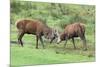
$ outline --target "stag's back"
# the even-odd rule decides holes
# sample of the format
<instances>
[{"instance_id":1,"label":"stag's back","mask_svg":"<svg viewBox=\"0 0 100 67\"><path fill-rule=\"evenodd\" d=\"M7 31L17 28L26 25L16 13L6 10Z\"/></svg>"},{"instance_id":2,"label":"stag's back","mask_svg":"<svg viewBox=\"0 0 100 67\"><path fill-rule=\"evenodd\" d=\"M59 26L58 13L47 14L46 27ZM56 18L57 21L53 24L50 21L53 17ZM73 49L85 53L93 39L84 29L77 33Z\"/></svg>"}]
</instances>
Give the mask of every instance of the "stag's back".
<instances>
[{"instance_id":1,"label":"stag's back","mask_svg":"<svg viewBox=\"0 0 100 67\"><path fill-rule=\"evenodd\" d=\"M84 35L85 31L85 25L82 23L72 23L74 24L67 25L65 28L64 33L68 35L70 37L71 36L75 36Z\"/></svg>"}]
</instances>

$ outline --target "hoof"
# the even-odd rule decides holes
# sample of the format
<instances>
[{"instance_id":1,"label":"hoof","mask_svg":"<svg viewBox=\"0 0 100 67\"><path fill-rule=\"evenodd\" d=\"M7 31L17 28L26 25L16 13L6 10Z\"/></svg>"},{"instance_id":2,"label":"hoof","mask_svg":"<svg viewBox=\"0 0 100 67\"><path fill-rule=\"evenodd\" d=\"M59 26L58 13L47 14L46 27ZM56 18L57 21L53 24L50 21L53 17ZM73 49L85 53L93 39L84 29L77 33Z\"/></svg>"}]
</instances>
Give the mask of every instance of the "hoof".
<instances>
[{"instance_id":1,"label":"hoof","mask_svg":"<svg viewBox=\"0 0 100 67\"><path fill-rule=\"evenodd\" d=\"M22 44L21 47L24 47Z\"/></svg>"},{"instance_id":2,"label":"hoof","mask_svg":"<svg viewBox=\"0 0 100 67\"><path fill-rule=\"evenodd\" d=\"M45 47L42 48L45 49Z\"/></svg>"},{"instance_id":3,"label":"hoof","mask_svg":"<svg viewBox=\"0 0 100 67\"><path fill-rule=\"evenodd\" d=\"M78 48L74 47L75 50Z\"/></svg>"},{"instance_id":4,"label":"hoof","mask_svg":"<svg viewBox=\"0 0 100 67\"><path fill-rule=\"evenodd\" d=\"M59 54L58 50L57 52L56 50L56 54Z\"/></svg>"},{"instance_id":5,"label":"hoof","mask_svg":"<svg viewBox=\"0 0 100 67\"><path fill-rule=\"evenodd\" d=\"M87 48L86 48L84 49L83 50L83 51L87 51Z\"/></svg>"},{"instance_id":6,"label":"hoof","mask_svg":"<svg viewBox=\"0 0 100 67\"><path fill-rule=\"evenodd\" d=\"M39 49L37 46L36 49Z\"/></svg>"}]
</instances>

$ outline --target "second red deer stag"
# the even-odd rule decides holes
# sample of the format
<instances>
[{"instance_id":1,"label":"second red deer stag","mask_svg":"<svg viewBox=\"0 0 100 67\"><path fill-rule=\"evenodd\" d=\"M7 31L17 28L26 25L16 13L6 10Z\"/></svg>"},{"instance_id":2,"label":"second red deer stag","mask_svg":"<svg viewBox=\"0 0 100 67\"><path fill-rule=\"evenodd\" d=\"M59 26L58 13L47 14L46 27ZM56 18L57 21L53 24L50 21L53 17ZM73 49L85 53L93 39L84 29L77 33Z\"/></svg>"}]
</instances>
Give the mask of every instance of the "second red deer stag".
<instances>
[{"instance_id":1,"label":"second red deer stag","mask_svg":"<svg viewBox=\"0 0 100 67\"><path fill-rule=\"evenodd\" d=\"M80 38L83 42L84 50L87 50L86 40L85 35L85 24L76 22L76 23L71 24L67 25L66 26L64 30L64 32L63 32L58 36L58 40L57 43L59 43L64 40L66 40L64 46L65 47L68 39L72 39L72 40L74 47L75 48L76 48L74 40L75 37L80 37Z\"/></svg>"}]
</instances>

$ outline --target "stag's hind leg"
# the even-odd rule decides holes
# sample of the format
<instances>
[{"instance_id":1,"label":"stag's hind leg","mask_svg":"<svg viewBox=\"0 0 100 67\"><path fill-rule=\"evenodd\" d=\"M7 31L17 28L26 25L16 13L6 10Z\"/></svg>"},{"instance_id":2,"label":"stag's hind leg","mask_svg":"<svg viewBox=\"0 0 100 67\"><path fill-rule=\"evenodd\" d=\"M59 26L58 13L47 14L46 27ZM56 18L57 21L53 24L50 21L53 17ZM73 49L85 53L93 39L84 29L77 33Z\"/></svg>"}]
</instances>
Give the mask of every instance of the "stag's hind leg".
<instances>
[{"instance_id":1,"label":"stag's hind leg","mask_svg":"<svg viewBox=\"0 0 100 67\"><path fill-rule=\"evenodd\" d=\"M73 42L74 49L76 49L74 38L72 38L72 42Z\"/></svg>"},{"instance_id":2,"label":"stag's hind leg","mask_svg":"<svg viewBox=\"0 0 100 67\"><path fill-rule=\"evenodd\" d=\"M23 31L21 31L21 29L18 33L18 43L21 44L22 48L23 46L22 38L24 35Z\"/></svg>"},{"instance_id":3,"label":"stag's hind leg","mask_svg":"<svg viewBox=\"0 0 100 67\"><path fill-rule=\"evenodd\" d=\"M84 50L88 50L87 49L86 39L85 36L81 36L83 37L80 37L83 43Z\"/></svg>"}]
</instances>

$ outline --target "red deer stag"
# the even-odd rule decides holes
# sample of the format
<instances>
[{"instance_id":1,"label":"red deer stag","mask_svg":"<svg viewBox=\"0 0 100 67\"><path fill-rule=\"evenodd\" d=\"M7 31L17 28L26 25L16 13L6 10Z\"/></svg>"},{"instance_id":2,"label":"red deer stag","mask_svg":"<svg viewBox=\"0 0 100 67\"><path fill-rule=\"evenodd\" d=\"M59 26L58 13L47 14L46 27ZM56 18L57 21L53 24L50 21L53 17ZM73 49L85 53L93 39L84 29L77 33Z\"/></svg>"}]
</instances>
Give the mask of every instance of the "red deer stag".
<instances>
[{"instance_id":1,"label":"red deer stag","mask_svg":"<svg viewBox=\"0 0 100 67\"><path fill-rule=\"evenodd\" d=\"M77 22L77 23L70 24L65 26L64 32L62 32L62 33L58 35L58 38L57 43L59 44L61 41L66 40L65 44L64 45L64 49L66 45L68 39L72 39L73 45L74 45L74 49L76 49L75 42L74 41L74 37L80 37L80 38L83 42L84 50L87 50L86 40L85 35L85 24Z\"/></svg>"},{"instance_id":2,"label":"red deer stag","mask_svg":"<svg viewBox=\"0 0 100 67\"><path fill-rule=\"evenodd\" d=\"M18 20L15 25L16 25L16 26L18 30L18 43L20 43L23 48L22 36L23 38L24 34L31 34L36 35L36 48L38 48L38 40L40 40L42 44L42 45L44 49L44 45L42 37L44 35L45 38L51 39L52 42L52 39L56 38L54 36L54 30L49 27L45 24L43 24L43 22L39 20L35 20L25 19L21 19L23 20Z\"/></svg>"}]
</instances>

